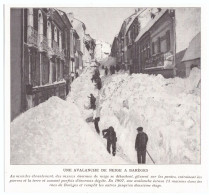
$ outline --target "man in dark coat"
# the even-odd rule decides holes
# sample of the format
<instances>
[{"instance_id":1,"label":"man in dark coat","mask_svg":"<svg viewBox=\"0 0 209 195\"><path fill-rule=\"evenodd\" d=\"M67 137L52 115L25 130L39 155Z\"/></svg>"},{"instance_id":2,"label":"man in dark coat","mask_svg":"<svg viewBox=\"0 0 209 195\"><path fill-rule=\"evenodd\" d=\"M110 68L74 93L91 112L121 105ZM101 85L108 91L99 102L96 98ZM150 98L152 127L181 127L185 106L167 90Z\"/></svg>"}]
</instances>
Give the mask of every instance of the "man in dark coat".
<instances>
[{"instance_id":1,"label":"man in dark coat","mask_svg":"<svg viewBox=\"0 0 209 195\"><path fill-rule=\"evenodd\" d=\"M143 128L142 127L138 127L137 130L138 132L135 143L135 149L137 152L137 156L138 164L142 164L140 163L145 164L146 162L146 148L148 140L148 138L147 134L143 132Z\"/></svg>"},{"instance_id":2,"label":"man in dark coat","mask_svg":"<svg viewBox=\"0 0 209 195\"><path fill-rule=\"evenodd\" d=\"M109 128L102 131L103 137L107 139L107 150L111 155L111 151L110 149L112 145L112 153L114 157L116 153L116 143L117 141L116 132L115 132L113 127L112 126L110 127Z\"/></svg>"},{"instance_id":3,"label":"man in dark coat","mask_svg":"<svg viewBox=\"0 0 209 195\"><path fill-rule=\"evenodd\" d=\"M102 84L101 79L99 76L96 80L96 86L99 91L102 87Z\"/></svg>"},{"instance_id":4,"label":"man in dark coat","mask_svg":"<svg viewBox=\"0 0 209 195\"><path fill-rule=\"evenodd\" d=\"M76 79L79 75L78 72L76 72Z\"/></svg>"},{"instance_id":5,"label":"man in dark coat","mask_svg":"<svg viewBox=\"0 0 209 195\"><path fill-rule=\"evenodd\" d=\"M112 69L112 74L115 74L115 66L113 66Z\"/></svg>"},{"instance_id":6,"label":"man in dark coat","mask_svg":"<svg viewBox=\"0 0 209 195\"><path fill-rule=\"evenodd\" d=\"M97 79L100 75L100 72L98 68L96 69L94 74Z\"/></svg>"},{"instance_id":7,"label":"man in dark coat","mask_svg":"<svg viewBox=\"0 0 209 195\"><path fill-rule=\"evenodd\" d=\"M95 110L96 108L96 103L95 105L96 101L96 98L92 95L94 94L90 94L90 98L89 96L90 100L90 109L91 109Z\"/></svg>"},{"instance_id":8,"label":"man in dark coat","mask_svg":"<svg viewBox=\"0 0 209 195\"><path fill-rule=\"evenodd\" d=\"M96 117L94 120L94 122L95 128L97 133L100 134L100 131L98 123L99 123L100 119L100 117Z\"/></svg>"},{"instance_id":9,"label":"man in dark coat","mask_svg":"<svg viewBox=\"0 0 209 195\"><path fill-rule=\"evenodd\" d=\"M113 71L113 66L111 64L110 69L110 75L112 75Z\"/></svg>"},{"instance_id":10,"label":"man in dark coat","mask_svg":"<svg viewBox=\"0 0 209 195\"><path fill-rule=\"evenodd\" d=\"M105 74L107 77L108 73L108 69L109 68L105 67Z\"/></svg>"}]
</instances>

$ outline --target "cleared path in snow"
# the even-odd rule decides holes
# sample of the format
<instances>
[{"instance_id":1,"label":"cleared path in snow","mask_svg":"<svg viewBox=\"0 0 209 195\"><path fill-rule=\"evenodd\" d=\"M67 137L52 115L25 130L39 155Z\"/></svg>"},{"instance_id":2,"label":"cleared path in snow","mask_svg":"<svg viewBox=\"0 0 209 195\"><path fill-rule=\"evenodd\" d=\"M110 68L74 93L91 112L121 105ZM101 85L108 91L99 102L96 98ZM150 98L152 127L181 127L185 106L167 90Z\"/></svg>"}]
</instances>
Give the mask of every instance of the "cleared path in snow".
<instances>
[{"instance_id":1,"label":"cleared path in snow","mask_svg":"<svg viewBox=\"0 0 209 195\"><path fill-rule=\"evenodd\" d=\"M88 96L92 93L96 98L97 96L97 108L99 108L99 102L98 98L100 97L100 91L96 89L95 85L96 84L91 82L91 77L94 71L94 67L89 67L84 70L82 74L78 78L73 81L71 88L71 92L68 96L68 99L73 101L79 108L83 118L85 120L88 118L93 116L93 111L92 109L88 109L90 100L89 101ZM136 164L136 162L131 161L127 155L124 152L122 148L117 141L117 145L116 156L117 156L121 158L128 164ZM94 124L93 122L88 123L88 124L91 129L97 136L100 141L103 145L106 150L107 141L103 138L101 134L103 129L100 128L100 135L98 135L95 129ZM104 70L100 70L101 78L102 78L104 74ZM108 125L111 126L111 125L112 124ZM108 127L109 126L105 127L108 128ZM100 122L99 125L100 127Z\"/></svg>"}]
</instances>

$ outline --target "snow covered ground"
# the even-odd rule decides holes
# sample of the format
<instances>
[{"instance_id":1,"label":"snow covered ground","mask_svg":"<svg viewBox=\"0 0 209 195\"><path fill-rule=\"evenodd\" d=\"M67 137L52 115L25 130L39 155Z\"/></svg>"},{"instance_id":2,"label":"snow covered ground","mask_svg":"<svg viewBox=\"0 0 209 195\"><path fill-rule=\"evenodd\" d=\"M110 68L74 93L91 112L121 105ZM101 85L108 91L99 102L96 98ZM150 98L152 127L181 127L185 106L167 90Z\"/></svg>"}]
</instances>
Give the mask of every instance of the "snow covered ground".
<instances>
[{"instance_id":1,"label":"snow covered ground","mask_svg":"<svg viewBox=\"0 0 209 195\"><path fill-rule=\"evenodd\" d=\"M57 97L51 97L49 100L27 111L15 119L11 124L11 164L118 164L118 162L126 163L121 158L115 157L114 158L107 153L105 146L98 137L97 132L92 131L87 123L82 118L79 110L75 104L70 101L67 102Z\"/></svg>"},{"instance_id":2,"label":"snow covered ground","mask_svg":"<svg viewBox=\"0 0 209 195\"><path fill-rule=\"evenodd\" d=\"M131 75L125 74L117 74L103 78L103 87L100 93L96 90L90 79L94 68L88 68L73 84L71 93L68 99L72 99L79 108L84 118L92 117L92 111L87 109L89 102L87 96L92 92L97 99L97 104L101 117L99 125L101 130L110 126L114 127L117 133L118 140L118 144L121 148L123 152L132 163L136 163L136 152L134 149L135 140L137 132L136 128L141 125L149 136L148 151L154 160L156 164L191 164L200 162L200 89L196 87L200 79L200 69L194 69L191 73L190 77L186 79L177 78L171 79L165 79L160 75L156 76L143 74L135 74ZM147 163L151 164L153 163L147 155Z\"/></svg>"},{"instance_id":3,"label":"snow covered ground","mask_svg":"<svg viewBox=\"0 0 209 195\"><path fill-rule=\"evenodd\" d=\"M165 79L160 75L156 76L143 74L137 74L129 75L125 73L120 73L110 76L102 76L103 88L99 92L95 87L95 83L92 83L91 78L95 67L87 67L82 73L72 84L70 93L65 101L57 97L52 97L47 101L27 111L15 119L11 124L11 163L14 164L137 164L136 155L134 148L137 127L142 126L149 137L148 146L148 150L156 164L191 164L200 163L200 89L196 87L200 79L200 69L193 69L189 78L185 79L178 78L170 79ZM92 93L97 99L97 113L100 113L101 117L99 125L100 131L109 127L113 126L117 134L118 139L117 146L117 153L114 158L106 152L106 140L96 133L93 123L86 123L85 119L89 117L93 116L93 111L88 109L90 101L88 97ZM147 164L153 163L147 155ZM104 70L100 70L101 75L104 75Z\"/></svg>"},{"instance_id":4,"label":"snow covered ground","mask_svg":"<svg viewBox=\"0 0 209 195\"><path fill-rule=\"evenodd\" d=\"M200 163L200 89L196 87L200 79L200 69L194 69L188 79L175 78L173 79L165 79L160 75L156 76L143 74L135 74L131 76L127 74L120 74L110 77L104 81L104 87L100 95L101 117L100 127L105 127L110 120L117 132L119 144L123 147L123 149L132 161L136 161L136 154L134 150L134 145L137 132L136 129L138 126L142 126L149 137L148 150L156 164L167 164L190 163ZM147 157L148 163L152 163L149 157Z\"/></svg>"}]
</instances>

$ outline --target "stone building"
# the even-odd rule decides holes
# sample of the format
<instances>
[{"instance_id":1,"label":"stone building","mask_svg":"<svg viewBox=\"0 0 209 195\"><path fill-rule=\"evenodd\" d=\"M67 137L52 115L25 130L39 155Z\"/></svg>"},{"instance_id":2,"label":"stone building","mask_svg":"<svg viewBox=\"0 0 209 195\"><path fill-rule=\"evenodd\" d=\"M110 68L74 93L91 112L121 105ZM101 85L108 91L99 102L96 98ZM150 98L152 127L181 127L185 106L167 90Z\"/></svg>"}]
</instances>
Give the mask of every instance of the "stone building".
<instances>
[{"instance_id":1,"label":"stone building","mask_svg":"<svg viewBox=\"0 0 209 195\"><path fill-rule=\"evenodd\" d=\"M64 99L68 91L66 85L66 80L64 77L68 78L69 74L69 67L71 48L70 46L72 42L70 39L72 28L71 24L68 22L63 20L64 15L60 15L59 11L53 8L25 8L23 9L19 8L17 9L11 9L11 85L11 120L15 118L20 113L46 100L50 97L55 95Z\"/></svg>"}]
</instances>

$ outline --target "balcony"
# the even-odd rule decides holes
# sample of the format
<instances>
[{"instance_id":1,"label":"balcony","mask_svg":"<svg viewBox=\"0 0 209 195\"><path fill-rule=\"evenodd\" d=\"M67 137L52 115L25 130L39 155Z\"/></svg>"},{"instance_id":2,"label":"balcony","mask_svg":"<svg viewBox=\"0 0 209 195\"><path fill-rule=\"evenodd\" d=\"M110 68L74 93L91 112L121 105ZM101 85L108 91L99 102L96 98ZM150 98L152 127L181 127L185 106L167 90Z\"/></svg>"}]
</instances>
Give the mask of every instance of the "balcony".
<instances>
[{"instance_id":1,"label":"balcony","mask_svg":"<svg viewBox=\"0 0 209 195\"><path fill-rule=\"evenodd\" d=\"M51 59L54 55L54 51L53 48L49 47L48 48L48 54Z\"/></svg>"},{"instance_id":2,"label":"balcony","mask_svg":"<svg viewBox=\"0 0 209 195\"><path fill-rule=\"evenodd\" d=\"M67 98L66 97L66 82L64 81L59 81L61 82L57 82L50 84L44 85L46 86L41 86L33 87L32 90L33 99L33 103L35 106L45 101L49 98L53 96L57 96L63 99Z\"/></svg>"},{"instance_id":3,"label":"balcony","mask_svg":"<svg viewBox=\"0 0 209 195\"><path fill-rule=\"evenodd\" d=\"M65 58L65 53L63 49L60 53L60 56L63 61Z\"/></svg>"},{"instance_id":4,"label":"balcony","mask_svg":"<svg viewBox=\"0 0 209 195\"><path fill-rule=\"evenodd\" d=\"M128 46L131 46L132 44L132 39L129 39L128 44Z\"/></svg>"},{"instance_id":5,"label":"balcony","mask_svg":"<svg viewBox=\"0 0 209 195\"><path fill-rule=\"evenodd\" d=\"M47 38L43 35L39 35L38 37L39 47L39 51L42 52L47 52L48 50L48 42Z\"/></svg>"},{"instance_id":6,"label":"balcony","mask_svg":"<svg viewBox=\"0 0 209 195\"><path fill-rule=\"evenodd\" d=\"M53 40L53 47L52 48L55 56L60 56L59 47L57 42Z\"/></svg>"},{"instance_id":7,"label":"balcony","mask_svg":"<svg viewBox=\"0 0 209 195\"><path fill-rule=\"evenodd\" d=\"M38 47L38 33L32 26L28 26L27 31L28 35L27 36L27 42L29 47Z\"/></svg>"}]
</instances>

